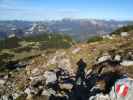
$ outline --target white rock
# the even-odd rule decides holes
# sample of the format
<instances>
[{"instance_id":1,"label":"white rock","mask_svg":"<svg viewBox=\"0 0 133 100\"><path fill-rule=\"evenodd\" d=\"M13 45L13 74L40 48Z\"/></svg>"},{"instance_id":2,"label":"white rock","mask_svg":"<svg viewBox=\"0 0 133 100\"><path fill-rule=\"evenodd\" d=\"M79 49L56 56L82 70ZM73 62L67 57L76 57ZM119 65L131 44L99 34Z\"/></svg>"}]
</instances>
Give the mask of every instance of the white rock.
<instances>
[{"instance_id":1,"label":"white rock","mask_svg":"<svg viewBox=\"0 0 133 100\"><path fill-rule=\"evenodd\" d=\"M5 84L5 80L1 79L0 80L0 85L1 85Z\"/></svg>"},{"instance_id":2,"label":"white rock","mask_svg":"<svg viewBox=\"0 0 133 100\"><path fill-rule=\"evenodd\" d=\"M86 73L86 75L89 75L92 71L92 69L89 69Z\"/></svg>"},{"instance_id":3,"label":"white rock","mask_svg":"<svg viewBox=\"0 0 133 100\"><path fill-rule=\"evenodd\" d=\"M46 71L43 76L46 78L46 84L50 83L54 83L57 79L56 73L51 71Z\"/></svg>"},{"instance_id":4,"label":"white rock","mask_svg":"<svg viewBox=\"0 0 133 100\"><path fill-rule=\"evenodd\" d=\"M110 55L107 55L103 56L99 58L98 59L97 63L100 63L108 60L112 58L111 57Z\"/></svg>"},{"instance_id":5,"label":"white rock","mask_svg":"<svg viewBox=\"0 0 133 100\"><path fill-rule=\"evenodd\" d=\"M120 63L122 66L133 66L133 61L128 60L130 61L127 60L125 60Z\"/></svg>"},{"instance_id":6,"label":"white rock","mask_svg":"<svg viewBox=\"0 0 133 100\"><path fill-rule=\"evenodd\" d=\"M119 55L115 55L114 60L116 61L120 61L121 60L121 56Z\"/></svg>"},{"instance_id":7,"label":"white rock","mask_svg":"<svg viewBox=\"0 0 133 100\"><path fill-rule=\"evenodd\" d=\"M24 92L29 95L31 94L31 90L28 88L26 88Z\"/></svg>"},{"instance_id":8,"label":"white rock","mask_svg":"<svg viewBox=\"0 0 133 100\"><path fill-rule=\"evenodd\" d=\"M7 80L8 79L8 75L4 76L4 79Z\"/></svg>"},{"instance_id":9,"label":"white rock","mask_svg":"<svg viewBox=\"0 0 133 100\"><path fill-rule=\"evenodd\" d=\"M49 90L43 90L41 95L48 96L52 95L47 91Z\"/></svg>"}]
</instances>

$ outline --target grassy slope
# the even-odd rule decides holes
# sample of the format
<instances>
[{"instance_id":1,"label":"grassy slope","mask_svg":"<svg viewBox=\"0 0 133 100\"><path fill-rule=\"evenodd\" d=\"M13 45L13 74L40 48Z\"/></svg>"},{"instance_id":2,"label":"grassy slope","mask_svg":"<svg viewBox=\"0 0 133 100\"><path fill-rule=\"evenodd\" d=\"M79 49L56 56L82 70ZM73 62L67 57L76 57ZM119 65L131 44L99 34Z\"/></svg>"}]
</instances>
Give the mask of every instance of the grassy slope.
<instances>
[{"instance_id":1,"label":"grassy slope","mask_svg":"<svg viewBox=\"0 0 133 100\"><path fill-rule=\"evenodd\" d=\"M71 47L72 43L73 45L73 41L70 37L62 35L56 34L40 34L42 35L31 36L23 38L20 38L22 39L16 37L10 38L4 39L6 40L1 40L0 43L0 66L4 66L2 65L10 60L21 60L25 59L32 58L32 56L36 56L41 54L47 51L47 49L51 49L55 50L53 49L67 48Z\"/></svg>"}]
</instances>

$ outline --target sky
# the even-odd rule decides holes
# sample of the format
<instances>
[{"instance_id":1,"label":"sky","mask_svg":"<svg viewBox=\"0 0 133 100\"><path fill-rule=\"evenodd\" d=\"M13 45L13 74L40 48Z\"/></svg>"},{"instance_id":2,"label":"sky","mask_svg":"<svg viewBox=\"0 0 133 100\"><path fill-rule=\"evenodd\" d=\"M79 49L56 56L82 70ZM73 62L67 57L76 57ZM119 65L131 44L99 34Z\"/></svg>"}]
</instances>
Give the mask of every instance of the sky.
<instances>
[{"instance_id":1,"label":"sky","mask_svg":"<svg viewBox=\"0 0 133 100\"><path fill-rule=\"evenodd\" d=\"M79 19L100 19L111 20L109 19L118 20L133 20L133 0L0 0L0 20L28 20L32 21L51 20L57 20L65 18Z\"/></svg>"}]
</instances>

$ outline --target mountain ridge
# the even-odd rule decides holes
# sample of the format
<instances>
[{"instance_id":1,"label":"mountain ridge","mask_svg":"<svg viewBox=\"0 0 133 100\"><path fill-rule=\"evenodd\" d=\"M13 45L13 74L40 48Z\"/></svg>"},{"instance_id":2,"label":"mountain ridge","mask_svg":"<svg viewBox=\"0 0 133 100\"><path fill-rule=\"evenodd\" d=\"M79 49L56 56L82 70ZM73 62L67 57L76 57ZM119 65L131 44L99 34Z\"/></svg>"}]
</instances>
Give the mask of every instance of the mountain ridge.
<instances>
[{"instance_id":1,"label":"mountain ridge","mask_svg":"<svg viewBox=\"0 0 133 100\"><path fill-rule=\"evenodd\" d=\"M97 35L107 34L110 33L120 27L125 26L129 24L132 24L132 21L124 21L106 20L99 20L95 19L91 20L87 19L64 19L60 20L44 21L10 21L0 21L0 37L3 38L10 36L11 34L15 34L17 36L22 37L20 36L25 36L33 34L50 33L57 33L69 35L75 39L78 40L85 40L89 37L91 37Z\"/></svg>"}]
</instances>

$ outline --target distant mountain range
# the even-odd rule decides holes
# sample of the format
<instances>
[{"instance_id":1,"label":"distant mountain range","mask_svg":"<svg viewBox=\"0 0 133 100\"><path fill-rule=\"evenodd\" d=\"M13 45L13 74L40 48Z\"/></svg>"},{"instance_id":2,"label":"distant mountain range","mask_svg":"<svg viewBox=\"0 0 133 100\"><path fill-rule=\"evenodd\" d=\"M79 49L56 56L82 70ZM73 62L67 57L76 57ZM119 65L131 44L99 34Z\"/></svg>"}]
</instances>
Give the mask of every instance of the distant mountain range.
<instances>
[{"instance_id":1,"label":"distant mountain range","mask_svg":"<svg viewBox=\"0 0 133 100\"><path fill-rule=\"evenodd\" d=\"M69 35L78 40L82 40L89 39L87 38L93 36L98 35L107 34L115 30L120 27L133 23L132 21L120 21L110 20L108 21L104 20L100 20L92 19L94 20L84 19L74 19L76 20L70 19L61 19L63 20L46 21L0 21L0 38L4 38L14 36L14 35L19 37L33 35L45 33L57 33Z\"/></svg>"}]
</instances>

